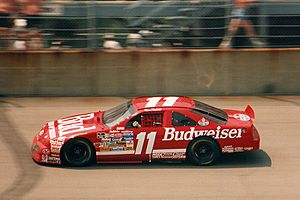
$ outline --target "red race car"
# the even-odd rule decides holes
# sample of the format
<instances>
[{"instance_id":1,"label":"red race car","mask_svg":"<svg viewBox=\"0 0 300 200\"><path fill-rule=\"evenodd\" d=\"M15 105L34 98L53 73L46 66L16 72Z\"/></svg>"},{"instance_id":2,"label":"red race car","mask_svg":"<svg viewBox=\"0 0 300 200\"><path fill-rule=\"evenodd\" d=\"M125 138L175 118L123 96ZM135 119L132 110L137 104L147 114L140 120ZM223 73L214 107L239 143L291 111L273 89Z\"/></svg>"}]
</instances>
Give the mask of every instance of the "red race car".
<instances>
[{"instance_id":1,"label":"red race car","mask_svg":"<svg viewBox=\"0 0 300 200\"><path fill-rule=\"evenodd\" d=\"M34 139L32 145L33 159L39 163L61 164L73 166L84 166L94 162L101 163L127 163L160 160L187 160L197 165L212 165L222 153L228 153L249 151L259 149L260 137L253 123L254 115L253 109L248 105L245 111L231 110L222 110L197 101L187 97L165 96L167 97L145 97L135 98L123 104L103 112L101 111L77 115L49 122L43 127Z\"/></svg>"}]
</instances>

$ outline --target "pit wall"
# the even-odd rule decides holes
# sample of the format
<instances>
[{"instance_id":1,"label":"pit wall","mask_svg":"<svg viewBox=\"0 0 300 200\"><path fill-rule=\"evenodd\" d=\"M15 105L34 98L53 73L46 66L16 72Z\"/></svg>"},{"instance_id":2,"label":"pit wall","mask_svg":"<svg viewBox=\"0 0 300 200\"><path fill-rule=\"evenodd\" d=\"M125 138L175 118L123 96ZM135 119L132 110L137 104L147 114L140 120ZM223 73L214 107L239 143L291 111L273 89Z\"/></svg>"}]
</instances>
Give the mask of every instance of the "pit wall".
<instances>
[{"instance_id":1,"label":"pit wall","mask_svg":"<svg viewBox=\"0 0 300 200\"><path fill-rule=\"evenodd\" d=\"M10 96L131 96L168 94L181 95L261 95L284 94L300 94L300 49L249 49L247 50L185 50L113 51L63 51L55 52L51 51L33 52L0 52L0 95Z\"/></svg>"}]
</instances>

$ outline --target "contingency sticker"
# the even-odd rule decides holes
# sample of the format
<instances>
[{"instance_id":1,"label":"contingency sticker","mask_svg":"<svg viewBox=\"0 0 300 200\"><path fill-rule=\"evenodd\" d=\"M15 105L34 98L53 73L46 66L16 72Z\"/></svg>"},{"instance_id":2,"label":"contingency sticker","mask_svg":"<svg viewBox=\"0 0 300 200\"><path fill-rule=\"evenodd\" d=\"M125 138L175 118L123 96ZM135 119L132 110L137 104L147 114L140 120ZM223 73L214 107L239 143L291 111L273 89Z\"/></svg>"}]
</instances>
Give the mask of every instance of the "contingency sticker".
<instances>
[{"instance_id":1,"label":"contingency sticker","mask_svg":"<svg viewBox=\"0 0 300 200\"><path fill-rule=\"evenodd\" d=\"M251 119L248 115L244 114L237 114L239 113L235 114L234 113L233 117L238 120L243 121L249 121Z\"/></svg>"},{"instance_id":2,"label":"contingency sticker","mask_svg":"<svg viewBox=\"0 0 300 200\"><path fill-rule=\"evenodd\" d=\"M198 121L198 124L201 126L208 126L209 125L209 121L207 120L203 117L202 119Z\"/></svg>"},{"instance_id":3,"label":"contingency sticker","mask_svg":"<svg viewBox=\"0 0 300 200\"><path fill-rule=\"evenodd\" d=\"M186 149L160 149L158 150L153 150L152 157L152 159L185 159L186 157Z\"/></svg>"},{"instance_id":4,"label":"contingency sticker","mask_svg":"<svg viewBox=\"0 0 300 200\"><path fill-rule=\"evenodd\" d=\"M125 131L121 132L117 131L113 131L115 132L97 134L97 138L101 140L97 143L95 143L95 145L99 145L99 151L101 152L97 152L97 155L103 155L132 154L134 153L134 136L133 132L129 131Z\"/></svg>"},{"instance_id":5,"label":"contingency sticker","mask_svg":"<svg viewBox=\"0 0 300 200\"><path fill-rule=\"evenodd\" d=\"M50 139L51 151L53 153L60 153L60 150L64 143L65 139L65 137L60 137L56 138Z\"/></svg>"}]
</instances>

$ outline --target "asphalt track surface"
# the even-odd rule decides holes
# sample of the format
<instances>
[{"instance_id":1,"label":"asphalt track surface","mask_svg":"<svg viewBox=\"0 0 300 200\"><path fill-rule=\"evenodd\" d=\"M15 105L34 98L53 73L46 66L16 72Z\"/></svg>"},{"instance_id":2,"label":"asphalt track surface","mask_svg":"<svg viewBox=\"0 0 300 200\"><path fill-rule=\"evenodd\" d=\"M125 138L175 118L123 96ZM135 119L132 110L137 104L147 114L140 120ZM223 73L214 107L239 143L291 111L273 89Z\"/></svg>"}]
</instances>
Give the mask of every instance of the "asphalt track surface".
<instances>
[{"instance_id":1,"label":"asphalt track surface","mask_svg":"<svg viewBox=\"0 0 300 200\"><path fill-rule=\"evenodd\" d=\"M215 199L236 200L258 199L271 200L300 199L300 96L275 97L194 97L204 102L223 108L230 108L243 110L247 104L253 105L256 115L255 124L261 135L261 150L242 154L234 154L223 156L217 165L208 167L199 167L184 163L167 163L98 165L82 168L67 168L44 166L38 165L31 160L30 145L32 140L35 135L45 123L51 120L74 114L107 109L113 106L126 101L126 98L112 97L86 98L0 98L0 199L135 199Z\"/></svg>"}]
</instances>

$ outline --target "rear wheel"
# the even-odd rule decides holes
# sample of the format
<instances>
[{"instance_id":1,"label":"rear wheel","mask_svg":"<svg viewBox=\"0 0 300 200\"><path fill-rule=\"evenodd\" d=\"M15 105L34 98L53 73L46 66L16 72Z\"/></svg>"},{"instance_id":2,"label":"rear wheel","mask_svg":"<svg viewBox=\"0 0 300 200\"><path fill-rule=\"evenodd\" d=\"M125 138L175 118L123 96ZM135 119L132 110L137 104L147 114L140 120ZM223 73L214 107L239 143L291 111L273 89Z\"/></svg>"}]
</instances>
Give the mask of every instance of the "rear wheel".
<instances>
[{"instance_id":1,"label":"rear wheel","mask_svg":"<svg viewBox=\"0 0 300 200\"><path fill-rule=\"evenodd\" d=\"M63 164L71 166L86 166L92 163L95 159L95 151L94 149L88 140L80 138L75 138L77 139L72 139L65 144L61 152L61 159Z\"/></svg>"},{"instance_id":2,"label":"rear wheel","mask_svg":"<svg viewBox=\"0 0 300 200\"><path fill-rule=\"evenodd\" d=\"M201 138L197 138L190 143L187 150L187 157L189 161L197 165L202 165L202 166L214 164L218 158L220 154L220 149L218 143L213 139L208 137L205 137Z\"/></svg>"}]
</instances>

